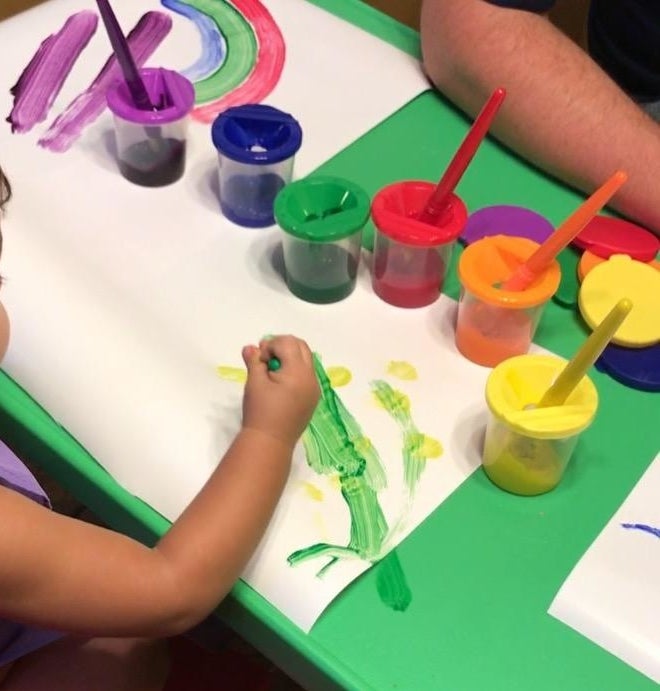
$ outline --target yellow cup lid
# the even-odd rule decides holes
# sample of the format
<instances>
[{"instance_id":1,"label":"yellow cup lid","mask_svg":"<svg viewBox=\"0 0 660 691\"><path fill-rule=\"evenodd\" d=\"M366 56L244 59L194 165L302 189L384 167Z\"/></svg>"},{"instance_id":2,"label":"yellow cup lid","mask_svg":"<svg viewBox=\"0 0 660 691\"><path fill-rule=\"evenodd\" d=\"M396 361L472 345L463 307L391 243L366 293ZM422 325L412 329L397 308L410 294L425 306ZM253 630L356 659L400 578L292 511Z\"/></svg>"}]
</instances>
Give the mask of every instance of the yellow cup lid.
<instances>
[{"instance_id":1,"label":"yellow cup lid","mask_svg":"<svg viewBox=\"0 0 660 691\"><path fill-rule=\"evenodd\" d=\"M562 406L534 408L567 363L565 359L548 355L521 355L506 360L495 367L489 375L486 386L486 400L491 413L499 420L518 433L528 436L543 439L558 439L573 436L587 428L595 416L598 405L598 393L591 379L585 375Z\"/></svg>"},{"instance_id":2,"label":"yellow cup lid","mask_svg":"<svg viewBox=\"0 0 660 691\"><path fill-rule=\"evenodd\" d=\"M580 289L578 302L580 311L587 324L593 329L597 326L619 300L627 297L633 304L632 309L613 337L612 342L616 344L634 348L649 346L660 342L660 273L649 264L636 261L625 255L613 255L610 259L595 267L585 276Z\"/></svg>"}]
</instances>

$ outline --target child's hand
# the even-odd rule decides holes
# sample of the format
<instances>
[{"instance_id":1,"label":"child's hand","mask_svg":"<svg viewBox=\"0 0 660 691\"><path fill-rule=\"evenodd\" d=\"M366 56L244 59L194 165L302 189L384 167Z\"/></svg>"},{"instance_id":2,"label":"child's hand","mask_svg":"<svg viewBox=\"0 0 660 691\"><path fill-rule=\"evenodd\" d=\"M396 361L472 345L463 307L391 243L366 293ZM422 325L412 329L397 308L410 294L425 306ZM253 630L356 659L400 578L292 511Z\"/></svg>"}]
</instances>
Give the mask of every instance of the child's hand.
<instances>
[{"instance_id":1,"label":"child's hand","mask_svg":"<svg viewBox=\"0 0 660 691\"><path fill-rule=\"evenodd\" d=\"M248 377L243 398L243 428L261 431L293 447L301 435L312 416L320 395L319 387L314 370L311 350L305 342L293 336L279 336L260 342L259 347L245 346L242 355L248 370ZM281 367L275 371L268 371L267 362L274 357L279 360Z\"/></svg>"}]
</instances>

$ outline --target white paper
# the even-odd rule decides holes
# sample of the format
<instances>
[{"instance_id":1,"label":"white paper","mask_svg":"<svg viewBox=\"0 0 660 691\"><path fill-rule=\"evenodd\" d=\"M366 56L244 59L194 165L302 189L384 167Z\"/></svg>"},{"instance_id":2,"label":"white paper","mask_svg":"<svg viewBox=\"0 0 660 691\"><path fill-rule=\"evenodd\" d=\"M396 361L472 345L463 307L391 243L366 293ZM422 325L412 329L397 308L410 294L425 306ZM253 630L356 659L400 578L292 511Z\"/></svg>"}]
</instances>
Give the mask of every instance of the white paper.
<instances>
[{"instance_id":1,"label":"white paper","mask_svg":"<svg viewBox=\"0 0 660 691\"><path fill-rule=\"evenodd\" d=\"M192 124L187 174L175 185L158 189L138 188L120 177L111 153L112 123L107 111L66 154L53 154L35 146L43 125L26 135L11 135L6 127L0 133L1 163L12 179L15 195L4 221L3 300L13 320L11 347L4 364L9 374L46 408L123 486L171 520L176 518L208 477L239 427L242 386L218 378L217 365L241 366L240 348L267 333L294 333L306 339L327 365L347 367L354 379L337 392L380 453L390 484L378 499L394 533L393 547L445 499L479 465L485 410L483 395L488 369L469 363L457 353L453 341L454 302L444 296L428 309L408 310L391 307L372 294L366 254L355 293L340 303L322 306L305 303L289 294L279 270L280 230L239 228L221 217L214 189L216 159L207 127ZM287 66L281 82L268 102L298 116L306 139L296 161L297 176L308 172L425 88L417 66L408 56L301 0L272 0L267 3L287 38ZM341 560L321 579L316 575L323 564L313 560L292 568L285 559L293 551L320 541L347 545L350 517L336 485L309 470L301 447L296 450L292 474L272 524L243 577L247 582L307 631L329 602L371 563L359 560ZM416 427L445 447L441 457L429 460L409 509L403 491L400 430L370 394L369 381L383 378L410 397ZM44 36L59 27L70 13L87 5L71 0L56 0L0 25L3 65L0 106L8 114L11 105L8 90ZM90 82L109 51L101 26L50 112L55 113ZM191 29L175 18L175 28L153 64L187 65L195 56ZM126 26L154 3L126 1L112 3ZM419 372L415 381L398 380L386 373L389 361L407 361Z\"/></svg>"},{"instance_id":2,"label":"white paper","mask_svg":"<svg viewBox=\"0 0 660 691\"><path fill-rule=\"evenodd\" d=\"M549 610L551 614L660 684L660 456L657 456L621 506L570 574L555 598Z\"/></svg>"}]
</instances>

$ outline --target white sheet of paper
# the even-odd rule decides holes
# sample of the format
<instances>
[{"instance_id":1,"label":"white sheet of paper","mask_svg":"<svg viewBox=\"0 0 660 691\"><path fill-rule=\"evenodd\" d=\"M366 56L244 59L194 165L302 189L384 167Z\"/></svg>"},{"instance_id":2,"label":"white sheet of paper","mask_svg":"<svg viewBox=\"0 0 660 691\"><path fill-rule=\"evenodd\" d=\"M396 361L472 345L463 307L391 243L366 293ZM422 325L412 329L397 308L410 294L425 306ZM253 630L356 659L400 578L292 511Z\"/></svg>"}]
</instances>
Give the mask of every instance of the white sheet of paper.
<instances>
[{"instance_id":1,"label":"white sheet of paper","mask_svg":"<svg viewBox=\"0 0 660 691\"><path fill-rule=\"evenodd\" d=\"M660 454L654 460L623 503L572 571L555 598L548 612L660 684L660 535L638 527L643 526L660 531Z\"/></svg>"},{"instance_id":2,"label":"white sheet of paper","mask_svg":"<svg viewBox=\"0 0 660 691\"><path fill-rule=\"evenodd\" d=\"M107 146L113 125L107 111L68 153L54 155L35 146L39 131L12 136L5 127L0 136L2 164L12 179L15 195L4 223L3 300L13 318L11 349L4 364L10 375L30 392L123 486L170 519L175 519L209 476L239 427L242 386L218 378L216 365L241 365L240 348L267 333L292 332L308 340L327 366L345 366L354 379L337 392L380 453L390 485L378 498L391 526L404 505L400 430L369 393L369 381L381 377L410 396L413 418L419 430L443 443L443 456L429 461L406 521L398 529L392 547L434 510L478 465L485 414L483 395L488 369L471 364L457 353L452 339L455 304L445 296L425 310L396 309L379 300L371 290L367 255L360 271L356 292L340 303L318 307L290 295L278 269L279 229L242 229L221 217L213 187L216 163L207 128L192 123L187 175L175 185L158 189L138 188L121 178ZM288 55L284 78L268 102L298 116L306 138L296 161L297 177L306 173L388 115L425 87L417 65L406 55L301 0L271 0L267 3L287 37ZM292 474L272 524L244 575L245 580L306 631L337 594L371 564L358 560L340 560L321 580L315 575L323 564L313 560L292 569L285 559L291 552L322 540L346 546L349 539L349 515L337 486L309 470L301 447L296 450ZM45 34L59 28L65 17L86 4L72 0L57 0L0 25L3 65L0 108L9 113L8 90ZM89 83L109 50L101 26L53 108L54 113ZM188 64L195 56L188 27L175 19L175 29L154 63ZM400 381L386 375L389 360L405 360L419 371L417 381ZM156 4L124 0L113 4L125 25Z\"/></svg>"}]
</instances>

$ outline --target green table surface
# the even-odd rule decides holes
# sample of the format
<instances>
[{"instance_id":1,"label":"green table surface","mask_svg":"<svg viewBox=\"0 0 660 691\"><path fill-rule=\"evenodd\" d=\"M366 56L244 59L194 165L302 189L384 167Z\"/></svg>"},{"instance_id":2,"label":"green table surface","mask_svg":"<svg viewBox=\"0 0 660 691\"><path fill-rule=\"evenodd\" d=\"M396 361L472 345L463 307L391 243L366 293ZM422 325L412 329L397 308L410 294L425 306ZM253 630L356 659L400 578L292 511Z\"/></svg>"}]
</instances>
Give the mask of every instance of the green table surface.
<instances>
[{"instance_id":1,"label":"green table surface","mask_svg":"<svg viewBox=\"0 0 660 691\"><path fill-rule=\"evenodd\" d=\"M567 575L635 484L659 449L660 397L628 388L594 370L591 374L601 397L597 419L583 437L560 486L549 494L533 498L516 497L494 487L479 468L395 550L393 557L367 571L333 602L307 635L242 581L237 584L215 615L240 633L307 688L493 690L641 690L658 688L652 681L546 613L548 607ZM0 436L21 453L38 463L110 525L151 544L170 525L164 518L121 488L33 399L5 374L0 372ZM385 184L402 179L438 180L470 124L439 95L427 91L319 168L317 172L348 177L372 194ZM557 224L584 198L548 178L489 140L485 141L457 189L471 211L493 204L516 204L530 207ZM355 0L314 2L415 54L418 49L417 34ZM578 314L551 302L544 314L535 341L560 355L571 356L587 334ZM394 611L388 590L399 585L403 577L413 597L405 611ZM458 286L453 268L444 289L457 298Z\"/></svg>"}]
</instances>

